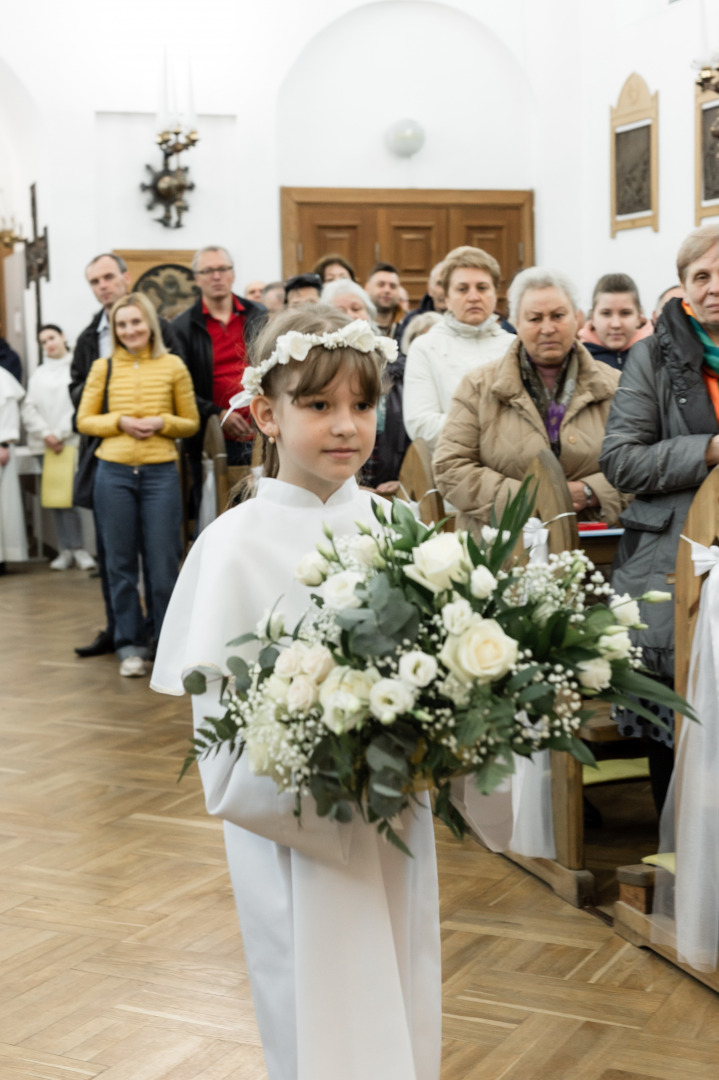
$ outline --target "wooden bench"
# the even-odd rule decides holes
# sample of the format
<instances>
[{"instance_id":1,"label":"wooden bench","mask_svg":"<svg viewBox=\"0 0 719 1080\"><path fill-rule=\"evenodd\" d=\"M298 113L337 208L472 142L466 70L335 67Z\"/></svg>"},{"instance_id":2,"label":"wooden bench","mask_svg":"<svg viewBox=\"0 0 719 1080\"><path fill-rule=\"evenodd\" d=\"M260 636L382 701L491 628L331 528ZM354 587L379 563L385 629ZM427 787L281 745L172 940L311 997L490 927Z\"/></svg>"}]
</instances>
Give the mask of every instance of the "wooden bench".
<instances>
[{"instance_id":1,"label":"wooden bench","mask_svg":"<svg viewBox=\"0 0 719 1080\"><path fill-rule=\"evenodd\" d=\"M614 908L614 928L618 935L636 945L650 948L713 989L719 992L719 972L700 972L680 962L672 944L651 942L652 920L651 916L656 872L653 866L641 863L618 868L617 875L620 886L620 896ZM703 577L695 576L690 545L680 540L676 561L674 613L675 627L680 631L675 634L675 688L679 694L686 696L692 645L698 613ZM683 535L708 547L719 542L719 468L715 468L700 487L693 500L682 531ZM676 715L676 746L683 717ZM669 941L674 930L670 925L668 935Z\"/></svg>"},{"instance_id":2,"label":"wooden bench","mask_svg":"<svg viewBox=\"0 0 719 1080\"><path fill-rule=\"evenodd\" d=\"M596 884L594 876L585 866L584 850L583 765L568 753L551 751L551 767L553 824L556 856L553 860L523 856L510 851L504 853L507 857L549 884L555 893L575 906L580 907L595 898ZM579 536L576 517L565 475L555 455L550 450L542 450L527 468L527 476L533 477L537 485L534 515L547 525L549 554L559 554L565 550L582 549L584 539ZM591 701L586 704L595 710L594 716L582 726L578 735L591 745L628 741L620 735L611 717L609 703ZM525 552L521 540L514 554L521 557Z\"/></svg>"},{"instance_id":3,"label":"wooden bench","mask_svg":"<svg viewBox=\"0 0 719 1080\"><path fill-rule=\"evenodd\" d=\"M427 443L422 439L415 439L408 448L399 471L400 496L418 503L420 520L427 525L434 524L448 517L442 497L435 486L432 467L432 457ZM454 531L454 517L450 515L444 526L444 531Z\"/></svg>"}]
</instances>

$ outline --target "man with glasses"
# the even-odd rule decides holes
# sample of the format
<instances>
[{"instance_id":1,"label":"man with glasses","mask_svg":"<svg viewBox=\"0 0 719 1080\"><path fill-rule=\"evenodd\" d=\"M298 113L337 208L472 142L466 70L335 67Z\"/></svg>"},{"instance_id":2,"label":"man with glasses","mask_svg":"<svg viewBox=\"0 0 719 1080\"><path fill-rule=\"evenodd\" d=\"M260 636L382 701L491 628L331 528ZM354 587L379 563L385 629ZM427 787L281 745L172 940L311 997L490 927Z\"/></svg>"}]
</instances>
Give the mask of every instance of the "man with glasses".
<instances>
[{"instance_id":1,"label":"man with glasses","mask_svg":"<svg viewBox=\"0 0 719 1080\"><path fill-rule=\"evenodd\" d=\"M264 306L234 294L232 288L235 278L232 259L226 248L208 245L194 254L192 268L202 296L189 308L175 318L173 324L181 343L184 358L193 380L198 408L202 422L200 432L187 443L193 474L194 511L198 508L202 482L201 459L204 430L208 417L217 414L223 423L228 465L246 465L251 461L253 435L248 409L228 412L230 398L240 390L242 375L249 361L247 345L259 328L266 313Z\"/></svg>"}]
</instances>

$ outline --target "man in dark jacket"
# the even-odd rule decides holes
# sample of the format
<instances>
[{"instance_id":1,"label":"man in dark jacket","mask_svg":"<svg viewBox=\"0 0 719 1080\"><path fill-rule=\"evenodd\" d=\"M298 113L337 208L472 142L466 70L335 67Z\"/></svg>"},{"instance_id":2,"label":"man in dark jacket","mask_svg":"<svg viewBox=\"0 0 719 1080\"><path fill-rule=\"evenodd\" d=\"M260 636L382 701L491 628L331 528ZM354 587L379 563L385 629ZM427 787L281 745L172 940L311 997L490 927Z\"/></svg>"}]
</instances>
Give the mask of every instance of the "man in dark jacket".
<instances>
[{"instance_id":1,"label":"man in dark jacket","mask_svg":"<svg viewBox=\"0 0 719 1080\"><path fill-rule=\"evenodd\" d=\"M194 304L173 321L173 327L179 339L183 357L192 377L201 421L200 432L186 443L192 469L194 510L198 509L202 483L201 456L206 422L211 415L217 415L223 424L228 465L249 465L251 458L253 433L248 410L229 411L229 399L241 390L241 377L249 362L248 345L262 324L266 315L264 306L235 295L232 290L235 276L231 257L226 249L218 246L209 246L197 251L193 259L193 271L202 295Z\"/></svg>"},{"instance_id":2,"label":"man in dark jacket","mask_svg":"<svg viewBox=\"0 0 719 1080\"><path fill-rule=\"evenodd\" d=\"M70 396L76 409L80 402L85 383L95 359L109 356L111 352L109 314L115 302L130 291L131 281L125 262L121 257L111 253L104 253L95 257L86 267L86 277L95 297L103 306L79 336L75 346L71 368ZM89 645L75 648L75 652L82 658L100 655L114 651L114 624L101 531L95 518L97 561L106 613L106 626ZM160 325L164 342L169 352L182 357L181 347L172 326L167 320L159 318ZM81 454L85 444L84 438L81 444Z\"/></svg>"}]
</instances>

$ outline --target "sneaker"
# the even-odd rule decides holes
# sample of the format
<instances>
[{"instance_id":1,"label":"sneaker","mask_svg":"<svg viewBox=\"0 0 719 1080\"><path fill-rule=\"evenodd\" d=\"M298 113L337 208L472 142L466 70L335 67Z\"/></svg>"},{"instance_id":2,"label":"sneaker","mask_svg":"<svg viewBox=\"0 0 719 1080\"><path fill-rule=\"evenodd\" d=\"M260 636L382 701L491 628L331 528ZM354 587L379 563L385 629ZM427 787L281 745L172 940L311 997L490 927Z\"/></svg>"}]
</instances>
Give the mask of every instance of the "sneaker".
<instances>
[{"instance_id":1,"label":"sneaker","mask_svg":"<svg viewBox=\"0 0 719 1080\"><path fill-rule=\"evenodd\" d=\"M80 548L73 551L73 556L75 564L80 570L93 570L97 569L97 564L93 557L84 549Z\"/></svg>"},{"instance_id":2,"label":"sneaker","mask_svg":"<svg viewBox=\"0 0 719 1080\"><path fill-rule=\"evenodd\" d=\"M67 549L60 552L56 558L50 562L50 569L54 571L65 571L71 568L74 564L73 552Z\"/></svg>"},{"instance_id":3,"label":"sneaker","mask_svg":"<svg viewBox=\"0 0 719 1080\"><path fill-rule=\"evenodd\" d=\"M129 656L122 660L119 671L120 675L126 677L141 677L147 674L147 666L143 657L135 656Z\"/></svg>"}]
</instances>

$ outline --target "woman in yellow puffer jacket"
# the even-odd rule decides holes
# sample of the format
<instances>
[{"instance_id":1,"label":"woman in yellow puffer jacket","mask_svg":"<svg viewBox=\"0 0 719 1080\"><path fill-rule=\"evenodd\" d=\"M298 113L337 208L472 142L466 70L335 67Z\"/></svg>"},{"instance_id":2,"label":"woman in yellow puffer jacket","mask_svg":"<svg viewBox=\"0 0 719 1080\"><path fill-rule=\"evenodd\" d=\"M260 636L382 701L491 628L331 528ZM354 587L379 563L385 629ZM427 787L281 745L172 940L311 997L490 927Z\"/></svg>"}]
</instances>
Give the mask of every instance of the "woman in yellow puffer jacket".
<instances>
[{"instance_id":1,"label":"woman in yellow puffer jacket","mask_svg":"<svg viewBox=\"0 0 719 1080\"><path fill-rule=\"evenodd\" d=\"M166 351L154 307L143 294L131 293L116 302L110 314L112 356L95 360L89 374L77 414L77 428L83 434L101 437L94 490L94 504L106 552L111 601L115 622L115 646L122 676L138 676L146 674L146 659L154 648L179 569L181 554L181 499L175 439L191 437L199 428L199 417L191 378L182 360ZM147 616L143 615L139 592L139 558L142 554ZM107 412L103 411L103 398L107 383Z\"/></svg>"}]
</instances>

